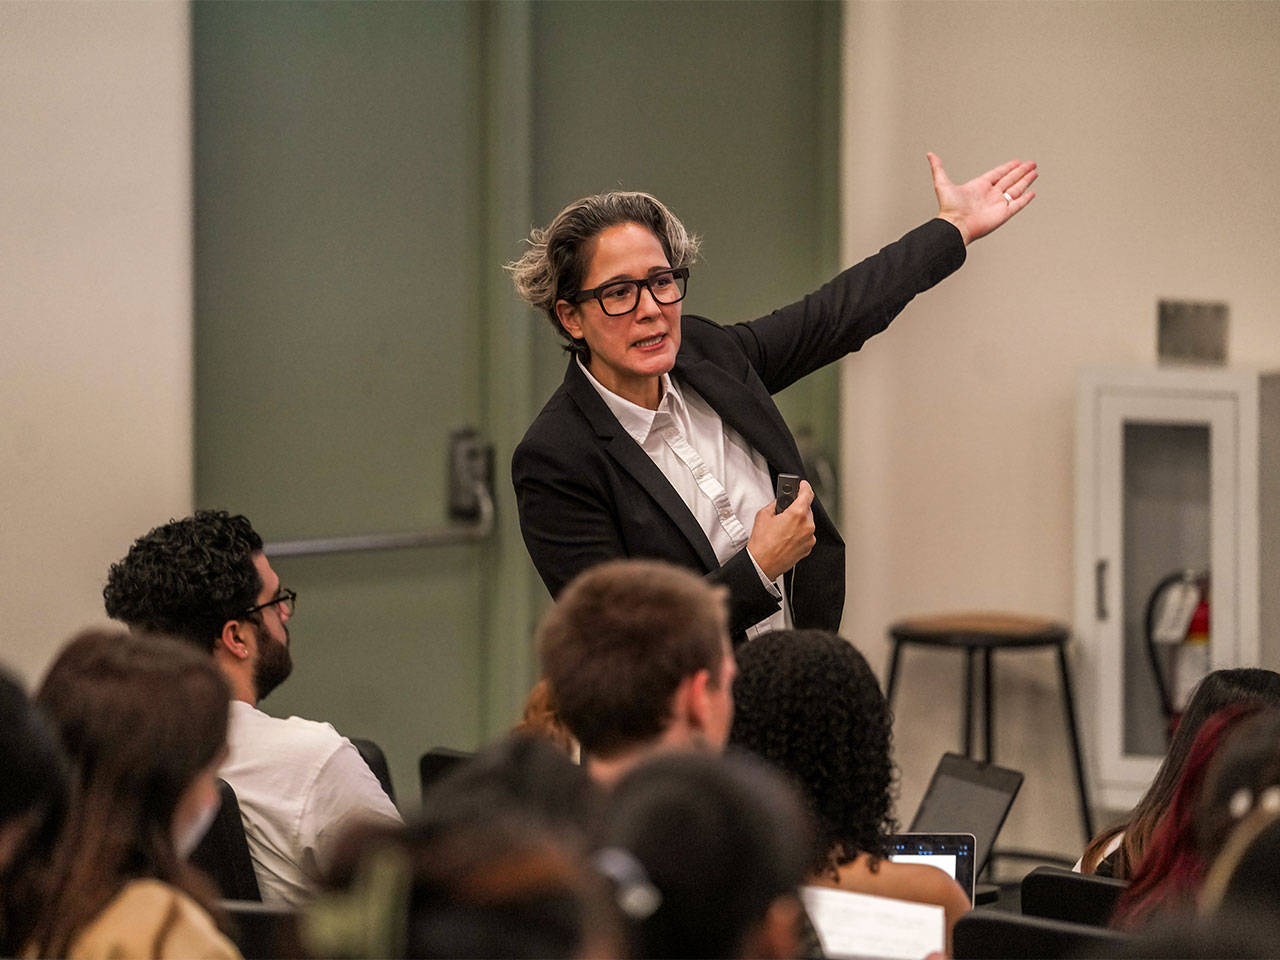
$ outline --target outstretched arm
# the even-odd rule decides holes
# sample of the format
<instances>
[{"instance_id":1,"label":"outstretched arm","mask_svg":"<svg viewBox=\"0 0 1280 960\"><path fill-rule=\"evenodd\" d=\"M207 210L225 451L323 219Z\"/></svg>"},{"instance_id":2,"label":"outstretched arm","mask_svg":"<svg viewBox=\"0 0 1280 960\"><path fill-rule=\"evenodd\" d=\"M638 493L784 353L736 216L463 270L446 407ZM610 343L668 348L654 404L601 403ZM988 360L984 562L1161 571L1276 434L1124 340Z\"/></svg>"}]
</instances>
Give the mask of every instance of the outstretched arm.
<instances>
[{"instance_id":1,"label":"outstretched arm","mask_svg":"<svg viewBox=\"0 0 1280 960\"><path fill-rule=\"evenodd\" d=\"M928 153L939 209L938 217L952 223L958 228L966 245L997 229L1034 199L1035 193L1030 188L1038 175L1035 162L1009 161L964 184L952 184L936 154Z\"/></svg>"}]
</instances>

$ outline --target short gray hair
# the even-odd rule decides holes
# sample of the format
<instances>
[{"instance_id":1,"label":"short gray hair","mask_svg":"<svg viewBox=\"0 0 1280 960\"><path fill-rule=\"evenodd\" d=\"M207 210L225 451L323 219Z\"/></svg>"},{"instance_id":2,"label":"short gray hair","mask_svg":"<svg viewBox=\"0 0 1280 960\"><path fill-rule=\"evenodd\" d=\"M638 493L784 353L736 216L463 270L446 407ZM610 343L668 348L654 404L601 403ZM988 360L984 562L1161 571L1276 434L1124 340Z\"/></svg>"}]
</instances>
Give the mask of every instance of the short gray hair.
<instances>
[{"instance_id":1,"label":"short gray hair","mask_svg":"<svg viewBox=\"0 0 1280 960\"><path fill-rule=\"evenodd\" d=\"M564 208L546 228L534 228L528 237L529 249L518 259L505 265L521 298L530 306L547 314L556 332L567 340L566 349L587 356L586 342L572 339L556 317L555 304L579 291L588 269L590 244L603 230L623 224L635 223L650 229L661 244L672 267L688 266L696 261L700 243L660 201L647 193L615 191L583 198Z\"/></svg>"}]
</instances>

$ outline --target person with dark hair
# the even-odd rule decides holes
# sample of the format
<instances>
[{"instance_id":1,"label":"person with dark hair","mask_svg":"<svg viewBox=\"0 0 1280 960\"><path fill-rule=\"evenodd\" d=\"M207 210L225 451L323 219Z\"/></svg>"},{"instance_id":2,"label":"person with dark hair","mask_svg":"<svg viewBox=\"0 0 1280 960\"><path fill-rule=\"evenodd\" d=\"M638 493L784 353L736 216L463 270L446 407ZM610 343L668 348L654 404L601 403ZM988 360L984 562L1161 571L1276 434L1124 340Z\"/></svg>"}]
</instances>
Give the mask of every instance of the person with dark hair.
<instances>
[{"instance_id":1,"label":"person with dark hair","mask_svg":"<svg viewBox=\"0 0 1280 960\"><path fill-rule=\"evenodd\" d=\"M239 958L237 949L217 928L221 915L211 882L185 862L217 811L216 771L226 750L228 684L210 660L177 640L94 630L79 634L55 659L36 696L55 726L72 763L66 821L40 876L41 897L24 955L81 958Z\"/></svg>"},{"instance_id":2,"label":"person with dark hair","mask_svg":"<svg viewBox=\"0 0 1280 960\"><path fill-rule=\"evenodd\" d=\"M200 511L190 517L168 522L138 539L123 559L111 566L103 593L107 614L136 630L157 631L179 637L211 657L231 687L229 753L218 775L235 790L262 898L268 904L301 904L314 892L340 832L354 818L400 824L399 814L354 746L329 725L296 717L276 718L258 709L259 702L288 677L292 667L288 628L297 594L285 588L263 552L263 541L245 517L220 511Z\"/></svg>"},{"instance_id":3,"label":"person with dark hair","mask_svg":"<svg viewBox=\"0 0 1280 960\"><path fill-rule=\"evenodd\" d=\"M1211 921L1221 916L1251 917L1269 933L1272 955L1280 932L1280 891L1276 886L1276 865L1280 860L1280 788L1267 800L1262 798L1247 812L1237 818L1212 861L1197 897L1199 915Z\"/></svg>"},{"instance_id":4,"label":"person with dark hair","mask_svg":"<svg viewBox=\"0 0 1280 960\"><path fill-rule=\"evenodd\" d=\"M812 842L805 810L790 785L772 770L749 757L685 753L654 757L635 767L618 782L608 799L597 859L619 886L619 898L630 921L632 956L650 958L783 958L797 955L802 910L798 890L806 875L806 851Z\"/></svg>"},{"instance_id":5,"label":"person with dark hair","mask_svg":"<svg viewBox=\"0 0 1280 960\"><path fill-rule=\"evenodd\" d=\"M735 643L766 629L788 626L838 628L845 591L843 540L807 481L802 480L794 504L775 514L774 485L779 474L804 475L803 458L771 395L853 351L884 328L914 298L962 266L968 244L1001 226L1033 199L1036 164L1010 161L963 185L952 184L935 154L929 154L939 215L796 303L751 322L722 326L700 316L682 316L682 303L699 244L667 207L649 194L621 191L583 198L563 209L547 228L532 231L525 254L507 267L524 302L545 314L571 354L563 383L540 413L513 454L512 466L521 530L531 558L554 598L577 573L610 557L649 557L677 563L729 588L729 629Z\"/></svg>"},{"instance_id":6,"label":"person with dark hair","mask_svg":"<svg viewBox=\"0 0 1280 960\"><path fill-rule=\"evenodd\" d=\"M330 892L305 913L304 929L316 956L495 957L558 957L618 954L617 932L608 907L607 888L587 864L588 834L598 820L599 790L587 774L560 749L538 735L517 735L495 742L458 765L425 794L420 818L403 829L357 827L342 839L325 885ZM334 921L354 911L374 921L375 938L368 938L369 925ZM376 918L395 920L387 926Z\"/></svg>"},{"instance_id":7,"label":"person with dark hair","mask_svg":"<svg viewBox=\"0 0 1280 960\"><path fill-rule=\"evenodd\" d=\"M1266 707L1241 721L1232 728L1210 761L1194 814L1198 851L1204 865L1212 864L1220 855L1229 838L1238 825L1252 814L1280 814L1280 708Z\"/></svg>"},{"instance_id":8,"label":"person with dark hair","mask_svg":"<svg viewBox=\"0 0 1280 960\"><path fill-rule=\"evenodd\" d=\"M677 566L656 561L618 560L592 567L568 585L540 625L538 637L543 672L561 719L579 743L587 771L606 786L650 752L665 748L722 750L733 715L734 658L726 628L724 590Z\"/></svg>"},{"instance_id":9,"label":"person with dark hair","mask_svg":"<svg viewBox=\"0 0 1280 960\"><path fill-rule=\"evenodd\" d=\"M1116 929L1138 929L1194 910L1195 899L1208 867L1207 851L1216 854L1213 843L1221 844L1231 800L1221 796L1219 787L1205 791L1216 756L1248 721L1265 709L1256 702L1238 701L1214 713L1201 726L1189 750L1166 814L1162 817L1115 908L1110 923ZM1205 795L1216 798L1209 811L1202 808Z\"/></svg>"},{"instance_id":10,"label":"person with dark hair","mask_svg":"<svg viewBox=\"0 0 1280 960\"><path fill-rule=\"evenodd\" d=\"M573 835L583 835L593 829L602 792L584 769L543 736L526 733L506 736L465 760L434 784L423 797L421 820L454 821L487 816L500 809L527 816L552 829Z\"/></svg>"},{"instance_id":11,"label":"person with dark hair","mask_svg":"<svg viewBox=\"0 0 1280 960\"><path fill-rule=\"evenodd\" d=\"M1155 777L1140 801L1124 820L1103 830L1090 841L1078 865L1081 872L1129 880L1145 852L1155 830L1168 809L1192 743L1207 718L1228 705L1241 702L1255 702L1263 705L1280 707L1280 673L1260 667L1214 670L1197 685L1182 716L1165 757Z\"/></svg>"},{"instance_id":12,"label":"person with dark hair","mask_svg":"<svg viewBox=\"0 0 1280 960\"><path fill-rule=\"evenodd\" d=\"M563 835L506 807L468 818L414 822L398 828L367 825L355 828L343 846L324 892L302 911L299 925L302 943L312 956L338 958L530 958L615 957L623 955L605 881L592 870L579 844L567 843Z\"/></svg>"},{"instance_id":13,"label":"person with dark hair","mask_svg":"<svg viewBox=\"0 0 1280 960\"><path fill-rule=\"evenodd\" d=\"M894 772L891 754L891 718L877 679L861 654L843 638L825 631L797 630L764 634L739 649L734 721L729 744L746 749L794 777L802 787L818 832L809 863L812 883L862 893L943 906L948 944L955 921L971 907L962 888L942 870L926 865L893 863L885 859L885 838L897 830L891 813Z\"/></svg>"},{"instance_id":14,"label":"person with dark hair","mask_svg":"<svg viewBox=\"0 0 1280 960\"><path fill-rule=\"evenodd\" d=\"M65 806L68 784L68 762L57 735L39 708L34 706L21 686L0 670L0 956L16 957L30 936L30 926L38 901L33 885L33 868L45 860L60 827Z\"/></svg>"}]
</instances>

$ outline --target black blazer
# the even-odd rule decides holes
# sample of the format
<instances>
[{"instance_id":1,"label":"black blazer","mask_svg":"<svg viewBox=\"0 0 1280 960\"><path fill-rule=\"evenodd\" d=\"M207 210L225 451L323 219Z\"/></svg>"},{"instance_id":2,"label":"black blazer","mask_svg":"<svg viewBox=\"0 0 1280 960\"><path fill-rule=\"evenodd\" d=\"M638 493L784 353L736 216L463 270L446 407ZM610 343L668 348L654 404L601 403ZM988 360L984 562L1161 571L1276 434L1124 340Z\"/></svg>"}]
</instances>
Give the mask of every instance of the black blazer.
<instances>
[{"instance_id":1,"label":"black blazer","mask_svg":"<svg viewBox=\"0 0 1280 960\"><path fill-rule=\"evenodd\" d=\"M513 456L512 469L522 533L531 558L553 596L582 569L614 557L660 558L693 569L730 588L730 633L738 643L747 628L774 613L780 604L763 585L745 548L721 567L705 533L661 471L614 417L572 358L563 382L530 427ZM795 441L770 396L808 373L859 348L866 339L884 329L914 296L937 283L963 264L966 250L957 228L936 218L846 271L800 301L752 322L721 326L694 314L682 317L682 340L672 376L693 389L768 462L771 473L805 474ZM795 626L838 630L844 603L844 543L822 504L815 497L816 546L786 577Z\"/></svg>"}]
</instances>

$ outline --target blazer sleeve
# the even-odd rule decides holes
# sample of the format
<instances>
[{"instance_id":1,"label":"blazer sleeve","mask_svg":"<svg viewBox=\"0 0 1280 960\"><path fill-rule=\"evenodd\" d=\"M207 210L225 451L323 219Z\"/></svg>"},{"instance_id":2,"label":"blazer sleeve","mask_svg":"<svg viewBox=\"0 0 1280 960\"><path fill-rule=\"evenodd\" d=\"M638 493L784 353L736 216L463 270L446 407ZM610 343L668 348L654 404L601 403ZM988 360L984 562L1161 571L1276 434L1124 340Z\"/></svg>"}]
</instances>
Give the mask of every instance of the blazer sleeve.
<instances>
[{"instance_id":1,"label":"blazer sleeve","mask_svg":"<svg viewBox=\"0 0 1280 960\"><path fill-rule=\"evenodd\" d=\"M965 259L965 247L957 227L946 221L935 218L845 271L802 299L757 320L724 328L736 339L770 394L780 391L809 373L860 348L868 338L883 331L915 295L931 288L961 266Z\"/></svg>"}]
</instances>

